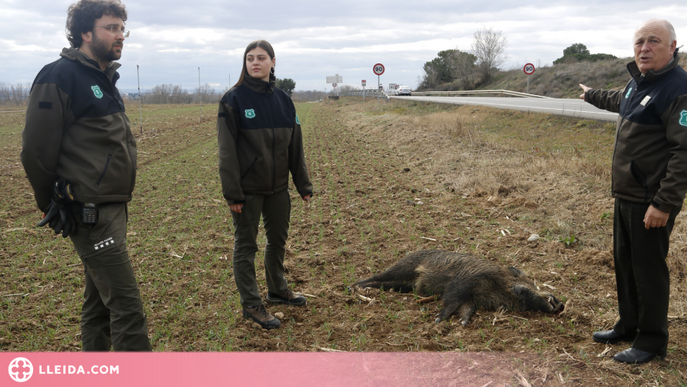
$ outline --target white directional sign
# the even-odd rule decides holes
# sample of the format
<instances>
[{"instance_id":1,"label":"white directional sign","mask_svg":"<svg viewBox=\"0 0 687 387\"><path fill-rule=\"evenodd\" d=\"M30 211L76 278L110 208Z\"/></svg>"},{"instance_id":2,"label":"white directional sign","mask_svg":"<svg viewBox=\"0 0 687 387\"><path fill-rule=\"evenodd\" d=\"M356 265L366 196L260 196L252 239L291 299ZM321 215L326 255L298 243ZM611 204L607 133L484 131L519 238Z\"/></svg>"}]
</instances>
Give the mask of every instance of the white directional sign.
<instances>
[{"instance_id":1,"label":"white directional sign","mask_svg":"<svg viewBox=\"0 0 687 387\"><path fill-rule=\"evenodd\" d=\"M342 75L341 77L338 73L334 76L327 76L326 79L326 83L343 83Z\"/></svg>"},{"instance_id":2,"label":"white directional sign","mask_svg":"<svg viewBox=\"0 0 687 387\"><path fill-rule=\"evenodd\" d=\"M530 75L534 73L535 71L535 66L531 63L527 63L523 68L525 74Z\"/></svg>"},{"instance_id":3,"label":"white directional sign","mask_svg":"<svg viewBox=\"0 0 687 387\"><path fill-rule=\"evenodd\" d=\"M379 76L383 74L385 70L385 68L382 63L378 63L373 66L373 73Z\"/></svg>"}]
</instances>

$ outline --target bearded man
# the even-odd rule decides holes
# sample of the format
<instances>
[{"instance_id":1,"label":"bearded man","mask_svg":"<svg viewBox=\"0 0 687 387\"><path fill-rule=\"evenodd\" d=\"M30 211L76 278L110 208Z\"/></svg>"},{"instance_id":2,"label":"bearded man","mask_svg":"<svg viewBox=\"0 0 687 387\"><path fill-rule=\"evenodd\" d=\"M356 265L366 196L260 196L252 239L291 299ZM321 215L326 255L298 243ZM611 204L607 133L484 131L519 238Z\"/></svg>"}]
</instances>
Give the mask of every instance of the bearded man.
<instances>
[{"instance_id":1,"label":"bearded man","mask_svg":"<svg viewBox=\"0 0 687 387\"><path fill-rule=\"evenodd\" d=\"M116 71L120 64L112 62L121 58L124 40L130 34L125 28L127 13L120 0L83 0L69 6L66 27L71 47L63 49L60 59L45 66L37 76L32 86L22 138L21 160L34 193L38 207L45 215L39 226L49 225L55 232L70 237L85 269L85 287L81 321L82 351L148 351L152 350L148 335L147 320L126 246L127 203L131 198L135 183L137 154L136 145L121 95L115 85L120 76Z\"/></svg>"}]
</instances>

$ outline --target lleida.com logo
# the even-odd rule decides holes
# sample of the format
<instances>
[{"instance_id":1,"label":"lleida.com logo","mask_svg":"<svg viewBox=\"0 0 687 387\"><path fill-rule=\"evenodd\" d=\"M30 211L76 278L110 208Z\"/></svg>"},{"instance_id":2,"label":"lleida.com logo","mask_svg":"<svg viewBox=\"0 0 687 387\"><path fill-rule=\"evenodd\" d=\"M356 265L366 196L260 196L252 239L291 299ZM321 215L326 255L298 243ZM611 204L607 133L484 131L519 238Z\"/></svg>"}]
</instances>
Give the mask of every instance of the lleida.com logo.
<instances>
[{"instance_id":1,"label":"lleida.com logo","mask_svg":"<svg viewBox=\"0 0 687 387\"><path fill-rule=\"evenodd\" d=\"M36 370L30 360L23 357L17 357L9 363L8 371L9 375L15 382L22 383L28 381L33 375L35 370L40 375L120 375L119 365L94 365L90 366L76 365L49 365L39 364Z\"/></svg>"},{"instance_id":2,"label":"lleida.com logo","mask_svg":"<svg viewBox=\"0 0 687 387\"><path fill-rule=\"evenodd\" d=\"M32 377L33 373L33 366L31 362L27 359L22 357L18 357L11 361L8 368L9 375L14 381L20 383L28 381Z\"/></svg>"}]
</instances>

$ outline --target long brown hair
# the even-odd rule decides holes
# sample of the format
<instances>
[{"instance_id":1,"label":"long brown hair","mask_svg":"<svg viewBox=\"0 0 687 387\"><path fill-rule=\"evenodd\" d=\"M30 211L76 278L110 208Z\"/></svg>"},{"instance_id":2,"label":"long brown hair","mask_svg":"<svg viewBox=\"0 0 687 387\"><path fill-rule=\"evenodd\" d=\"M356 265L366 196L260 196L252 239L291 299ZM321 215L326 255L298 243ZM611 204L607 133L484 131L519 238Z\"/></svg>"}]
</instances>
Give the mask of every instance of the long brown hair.
<instances>
[{"instance_id":1,"label":"long brown hair","mask_svg":"<svg viewBox=\"0 0 687 387\"><path fill-rule=\"evenodd\" d=\"M240 85L244 82L244 78L248 72L246 64L246 59L248 52L258 47L262 48L267 52L271 59L275 58L274 50L270 43L265 40L255 40L248 45L244 51L242 71L240 75L239 79L236 83L232 88L234 88ZM271 72L273 75L274 71L274 67L272 67Z\"/></svg>"}]
</instances>

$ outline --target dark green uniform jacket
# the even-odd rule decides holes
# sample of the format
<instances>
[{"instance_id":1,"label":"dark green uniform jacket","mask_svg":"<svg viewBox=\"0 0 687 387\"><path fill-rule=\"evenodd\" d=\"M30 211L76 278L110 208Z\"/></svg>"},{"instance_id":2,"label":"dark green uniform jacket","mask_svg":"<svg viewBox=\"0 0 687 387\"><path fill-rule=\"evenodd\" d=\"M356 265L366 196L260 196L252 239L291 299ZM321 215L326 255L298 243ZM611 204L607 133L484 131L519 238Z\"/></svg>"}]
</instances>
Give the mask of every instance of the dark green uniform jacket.
<instances>
[{"instance_id":1,"label":"dark green uniform jacket","mask_svg":"<svg viewBox=\"0 0 687 387\"><path fill-rule=\"evenodd\" d=\"M120 65L114 62L103 72L97 63L78 50L64 48L59 60L45 66L36 77L31 90L26 117L26 125L22 134L22 145L21 160L34 191L38 206L44 213L53 195L53 184L57 178L63 178L70 183L77 201L90 203L125 202L130 200L135 185L137 150L121 96L115 85L119 75L116 70Z\"/></svg>"},{"instance_id":2,"label":"dark green uniform jacket","mask_svg":"<svg viewBox=\"0 0 687 387\"><path fill-rule=\"evenodd\" d=\"M650 203L663 212L670 212L673 208L681 206L687 191L687 73L678 64L677 54L665 68L657 72L648 71L643 77L634 61L627 66L632 78L623 91L589 90L585 93L585 100L599 108L619 113L612 169L612 196L633 202Z\"/></svg>"},{"instance_id":3,"label":"dark green uniform jacket","mask_svg":"<svg viewBox=\"0 0 687 387\"><path fill-rule=\"evenodd\" d=\"M313 188L309 179L304 157L302 133L293 102L287 94L274 86L274 79L270 83L246 75L242 84L229 90L220 101L217 124L219 151L219 169L224 197L230 205L245 202L244 194L270 195L288 188L288 176L290 171L297 190L301 197L311 195Z\"/></svg>"}]
</instances>

